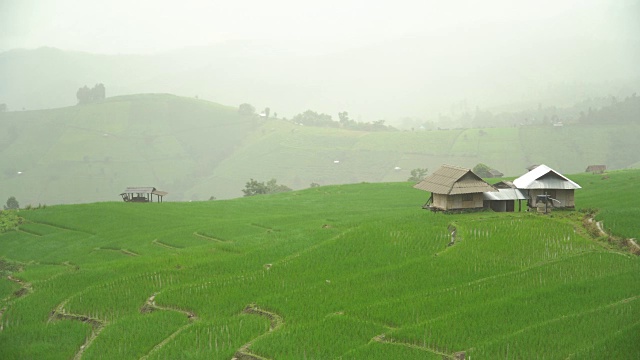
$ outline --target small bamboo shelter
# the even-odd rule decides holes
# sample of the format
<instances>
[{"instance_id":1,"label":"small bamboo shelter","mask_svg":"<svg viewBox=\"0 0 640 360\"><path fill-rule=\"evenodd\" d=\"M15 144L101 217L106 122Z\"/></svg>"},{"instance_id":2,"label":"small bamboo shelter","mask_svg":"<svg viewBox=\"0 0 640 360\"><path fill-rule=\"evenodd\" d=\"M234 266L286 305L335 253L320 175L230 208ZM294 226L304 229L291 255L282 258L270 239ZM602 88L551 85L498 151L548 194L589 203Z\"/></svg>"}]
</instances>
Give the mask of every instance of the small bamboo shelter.
<instances>
[{"instance_id":1,"label":"small bamboo shelter","mask_svg":"<svg viewBox=\"0 0 640 360\"><path fill-rule=\"evenodd\" d=\"M497 190L483 180L469 169L454 166L445 164L418 184L414 185L414 188L431 192L431 196L423 208L438 211L477 209L483 209L483 192L497 192Z\"/></svg>"},{"instance_id":2,"label":"small bamboo shelter","mask_svg":"<svg viewBox=\"0 0 640 360\"><path fill-rule=\"evenodd\" d=\"M589 172L593 174L603 174L606 170L606 165L590 165L586 168L585 172Z\"/></svg>"},{"instance_id":3,"label":"small bamboo shelter","mask_svg":"<svg viewBox=\"0 0 640 360\"><path fill-rule=\"evenodd\" d=\"M127 187L125 191L120 194L122 198L125 202L153 202L153 195L156 195L157 202L163 202L163 196L167 195L168 193L164 191L159 191L154 187Z\"/></svg>"},{"instance_id":4,"label":"small bamboo shelter","mask_svg":"<svg viewBox=\"0 0 640 360\"><path fill-rule=\"evenodd\" d=\"M527 196L530 208L536 208L539 199L550 199L553 207L560 208L575 208L574 193L575 188L580 190L581 186L554 170L545 165L539 165L532 170L513 181L513 184Z\"/></svg>"}]
</instances>

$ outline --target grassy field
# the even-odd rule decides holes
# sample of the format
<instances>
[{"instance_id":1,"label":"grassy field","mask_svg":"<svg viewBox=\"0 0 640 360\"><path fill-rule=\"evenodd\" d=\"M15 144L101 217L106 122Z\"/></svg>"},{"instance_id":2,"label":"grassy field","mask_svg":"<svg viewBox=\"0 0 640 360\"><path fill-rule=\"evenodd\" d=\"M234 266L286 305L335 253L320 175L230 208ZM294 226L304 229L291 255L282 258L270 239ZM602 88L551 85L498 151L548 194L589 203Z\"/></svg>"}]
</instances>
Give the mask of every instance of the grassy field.
<instances>
[{"instance_id":1,"label":"grassy field","mask_svg":"<svg viewBox=\"0 0 640 360\"><path fill-rule=\"evenodd\" d=\"M235 108L200 100L164 94L151 94L114 97L100 103L57 109L0 113L0 163L1 201L15 195L22 206L44 204L81 203L119 200L118 194L128 186L152 186L169 192L166 201L205 200L213 196L219 199L239 197L246 181L253 178L263 182L273 178L294 189L308 188L312 182L324 185L366 182L394 182L407 180L413 168L427 168L433 171L445 163L471 168L479 163L485 163L509 176L520 176L530 164L544 163L563 173L579 173L591 164L607 164L610 169L624 168L640 162L640 125L634 124L566 125L562 127L540 126L482 129L459 129L426 131L368 132L298 126L282 120L240 117Z\"/></svg>"},{"instance_id":2,"label":"grassy field","mask_svg":"<svg viewBox=\"0 0 640 360\"><path fill-rule=\"evenodd\" d=\"M546 216L532 213L477 213L453 215L431 213L420 208L429 194L412 188L412 183L364 183L308 189L296 192L220 201L139 204L118 202L52 206L18 213L27 220L18 230L0 234L0 359L87 359L229 359L246 353L272 359L444 359L463 351L472 359L636 359L640 357L637 334L640 329L640 258L601 239L593 239L582 226L583 211L558 211ZM637 169L601 175L584 174L574 178L584 187L575 194L579 209L599 208L598 219L619 235L638 237L636 199L639 191L632 186L640 173Z\"/></svg>"}]
</instances>

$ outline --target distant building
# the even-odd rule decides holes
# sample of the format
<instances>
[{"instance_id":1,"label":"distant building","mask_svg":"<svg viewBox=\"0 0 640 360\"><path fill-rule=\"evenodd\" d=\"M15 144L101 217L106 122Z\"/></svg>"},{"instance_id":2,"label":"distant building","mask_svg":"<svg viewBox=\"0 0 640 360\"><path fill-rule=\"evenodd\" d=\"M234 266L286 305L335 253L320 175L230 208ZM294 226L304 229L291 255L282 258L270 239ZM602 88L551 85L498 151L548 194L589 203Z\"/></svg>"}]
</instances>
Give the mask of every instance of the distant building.
<instances>
[{"instance_id":1,"label":"distant building","mask_svg":"<svg viewBox=\"0 0 640 360\"><path fill-rule=\"evenodd\" d=\"M442 165L439 169L414 186L414 188L431 192L431 196L423 208L427 208L434 211L443 210L447 211L452 210L483 209L484 201L483 192L497 192L499 191L487 183L469 169L448 165Z\"/></svg>"},{"instance_id":2,"label":"distant building","mask_svg":"<svg viewBox=\"0 0 640 360\"><path fill-rule=\"evenodd\" d=\"M492 169L488 171L489 175L491 175L487 177L494 178L500 178L504 176L505 175L501 172L495 169Z\"/></svg>"},{"instance_id":3,"label":"distant building","mask_svg":"<svg viewBox=\"0 0 640 360\"><path fill-rule=\"evenodd\" d=\"M518 178L513 181L513 185L525 194L529 202L529 207L534 208L541 197L546 197L551 198L551 204L555 207L571 208L575 207L574 194L574 190L582 188L579 185L561 174L545 165L538 165L527 173Z\"/></svg>"},{"instance_id":4,"label":"distant building","mask_svg":"<svg viewBox=\"0 0 640 360\"><path fill-rule=\"evenodd\" d=\"M590 165L586 168L585 172L590 172L594 174L601 174L605 172L606 170L606 165Z\"/></svg>"}]
</instances>

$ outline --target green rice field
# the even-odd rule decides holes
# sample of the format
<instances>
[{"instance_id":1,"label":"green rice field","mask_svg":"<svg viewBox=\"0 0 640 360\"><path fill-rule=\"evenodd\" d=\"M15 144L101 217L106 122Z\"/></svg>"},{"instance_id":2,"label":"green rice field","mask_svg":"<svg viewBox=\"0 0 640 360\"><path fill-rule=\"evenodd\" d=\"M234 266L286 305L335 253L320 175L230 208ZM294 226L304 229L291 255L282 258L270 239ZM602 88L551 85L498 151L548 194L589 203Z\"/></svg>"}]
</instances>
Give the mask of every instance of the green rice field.
<instances>
[{"instance_id":1,"label":"green rice field","mask_svg":"<svg viewBox=\"0 0 640 360\"><path fill-rule=\"evenodd\" d=\"M592 235L583 227L584 215L593 210L607 230L620 237L640 237L637 207L639 170L625 170L602 175L583 174L570 177L584 187L576 192L577 211L559 211L546 215L527 212L443 214L420 209L430 194L412 188L410 183L367 183L327 186L287 193L217 201L149 203L111 202L54 206L18 212L25 222L16 229L0 235L0 359L350 359L453 359L463 352L468 359L640 359L640 258L624 248Z\"/></svg>"}]
</instances>

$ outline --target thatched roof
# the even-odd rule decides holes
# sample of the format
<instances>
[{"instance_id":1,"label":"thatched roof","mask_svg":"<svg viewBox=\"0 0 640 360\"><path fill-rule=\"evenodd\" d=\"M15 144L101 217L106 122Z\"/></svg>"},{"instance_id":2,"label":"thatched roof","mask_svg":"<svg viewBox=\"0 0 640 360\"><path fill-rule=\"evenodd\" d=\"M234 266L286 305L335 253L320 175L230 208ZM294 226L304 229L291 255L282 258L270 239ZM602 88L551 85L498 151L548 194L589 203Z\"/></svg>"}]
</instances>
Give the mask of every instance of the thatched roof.
<instances>
[{"instance_id":1,"label":"thatched roof","mask_svg":"<svg viewBox=\"0 0 640 360\"><path fill-rule=\"evenodd\" d=\"M513 184L519 189L580 189L581 187L576 183L554 170L545 165L540 165L513 181Z\"/></svg>"},{"instance_id":2,"label":"thatched roof","mask_svg":"<svg viewBox=\"0 0 640 360\"><path fill-rule=\"evenodd\" d=\"M606 165L590 165L586 168L585 172L601 173L605 171L606 169Z\"/></svg>"},{"instance_id":3,"label":"thatched roof","mask_svg":"<svg viewBox=\"0 0 640 360\"><path fill-rule=\"evenodd\" d=\"M493 192L498 191L483 180L469 169L467 169L445 164L418 184L414 185L414 188L439 194L453 195L474 193Z\"/></svg>"},{"instance_id":4,"label":"thatched roof","mask_svg":"<svg viewBox=\"0 0 640 360\"><path fill-rule=\"evenodd\" d=\"M491 169L487 172L493 177L503 177L504 175L503 173L495 169Z\"/></svg>"}]
</instances>

